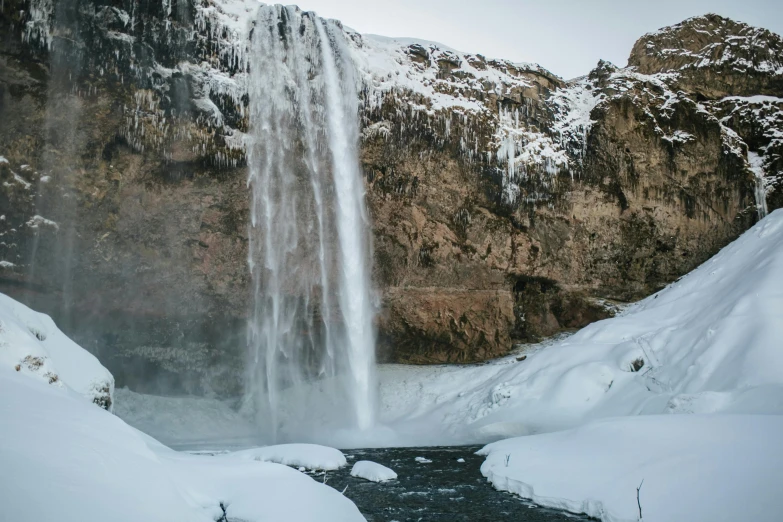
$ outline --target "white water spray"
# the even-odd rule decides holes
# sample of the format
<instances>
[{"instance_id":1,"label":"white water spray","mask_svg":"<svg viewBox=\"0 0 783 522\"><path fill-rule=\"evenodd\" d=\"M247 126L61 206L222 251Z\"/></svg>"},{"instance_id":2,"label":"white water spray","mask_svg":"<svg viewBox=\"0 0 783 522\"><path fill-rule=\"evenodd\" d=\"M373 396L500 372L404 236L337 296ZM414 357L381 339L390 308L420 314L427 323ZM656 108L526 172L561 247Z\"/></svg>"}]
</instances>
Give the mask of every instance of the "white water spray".
<instances>
[{"instance_id":1,"label":"white water spray","mask_svg":"<svg viewBox=\"0 0 783 522\"><path fill-rule=\"evenodd\" d=\"M374 424L375 400L373 306L370 298L368 237L369 229L364 202L363 182L358 160L358 96L351 55L340 26L294 7L264 6L260 10L253 37L249 111L252 140L248 147L249 185L252 190L249 235L249 265L253 279L254 304L248 327L249 367L246 403L252 405L266 437L271 440L319 440L319 428L367 430Z\"/></svg>"}]
</instances>

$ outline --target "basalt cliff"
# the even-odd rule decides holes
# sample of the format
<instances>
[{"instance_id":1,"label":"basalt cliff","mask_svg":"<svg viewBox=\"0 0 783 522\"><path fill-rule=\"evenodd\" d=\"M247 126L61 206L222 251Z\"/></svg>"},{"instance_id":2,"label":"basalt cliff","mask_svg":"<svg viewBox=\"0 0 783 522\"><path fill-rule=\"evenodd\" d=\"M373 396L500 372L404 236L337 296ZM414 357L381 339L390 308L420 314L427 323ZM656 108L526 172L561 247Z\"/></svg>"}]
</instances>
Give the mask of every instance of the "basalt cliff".
<instances>
[{"instance_id":1,"label":"basalt cliff","mask_svg":"<svg viewBox=\"0 0 783 522\"><path fill-rule=\"evenodd\" d=\"M610 316L615 304L648 296L697 266L771 210L783 206L783 39L775 34L715 15L704 15L641 37L632 50L625 68L601 61L587 76L566 81L540 67L465 53L424 41L365 36L346 29L361 85L361 157L373 237L373 279L377 294L378 353L382 360L417 363L479 361L506 353L515 342L539 339ZM249 191L246 158L249 53L257 2L238 0L4 0L0 22L0 290L54 316L63 330L100 357L119 381L139 390L236 394L241 381L250 280L247 264Z\"/></svg>"}]
</instances>

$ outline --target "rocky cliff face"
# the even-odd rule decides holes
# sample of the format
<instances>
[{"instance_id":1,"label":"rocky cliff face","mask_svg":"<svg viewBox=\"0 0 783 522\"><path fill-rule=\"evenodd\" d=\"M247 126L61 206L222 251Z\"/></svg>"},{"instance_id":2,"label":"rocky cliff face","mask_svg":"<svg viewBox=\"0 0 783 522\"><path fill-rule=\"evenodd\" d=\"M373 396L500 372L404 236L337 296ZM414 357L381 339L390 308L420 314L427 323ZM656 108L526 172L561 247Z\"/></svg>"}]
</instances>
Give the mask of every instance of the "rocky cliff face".
<instances>
[{"instance_id":1,"label":"rocky cliff face","mask_svg":"<svg viewBox=\"0 0 783 522\"><path fill-rule=\"evenodd\" d=\"M503 354L515 342L582 326L611 314L611 301L638 299L686 273L757 220L764 208L783 206L781 37L709 14L643 37L634 47L626 69L602 62L588 76L566 82L538 66L493 60L427 42L349 35L362 86L362 158L374 235L374 279L379 293L379 351L384 359L411 362L470 362ZM156 379L180 389L234 394L241 380L249 279L246 266L248 199L245 160L248 48L257 3L234 0L196 0L151 4L128 0L106 4L98 0L5 0L0 28L0 235L0 289L56 316L63 328L106 362L121 385L164 392Z\"/></svg>"}]
</instances>

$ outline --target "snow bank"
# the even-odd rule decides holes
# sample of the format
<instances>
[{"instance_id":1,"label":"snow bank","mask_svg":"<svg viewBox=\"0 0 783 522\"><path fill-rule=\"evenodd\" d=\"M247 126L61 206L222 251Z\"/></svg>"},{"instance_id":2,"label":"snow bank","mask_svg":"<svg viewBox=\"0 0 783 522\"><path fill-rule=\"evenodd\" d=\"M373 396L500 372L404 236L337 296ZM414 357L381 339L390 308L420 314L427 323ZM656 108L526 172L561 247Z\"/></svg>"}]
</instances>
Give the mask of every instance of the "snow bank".
<instances>
[{"instance_id":1,"label":"snow bank","mask_svg":"<svg viewBox=\"0 0 783 522\"><path fill-rule=\"evenodd\" d=\"M300 444L283 444L251 449L232 453L230 457L242 459L276 463L296 467L303 467L310 470L335 470L346 465L346 459L342 452L334 448L313 444Z\"/></svg>"},{"instance_id":2,"label":"snow bank","mask_svg":"<svg viewBox=\"0 0 783 522\"><path fill-rule=\"evenodd\" d=\"M0 416L3 428L0 434L0 501L4 520L56 520L66 522L136 522L140 520L168 522L212 522L225 516L230 520L256 521L283 520L295 522L312 521L364 521L363 517L352 503L338 492L290 468L278 464L239 460L230 456L199 456L177 453L129 426L112 414L89 404L67 387L54 387L2 365L0 369Z\"/></svg>"},{"instance_id":3,"label":"snow bank","mask_svg":"<svg viewBox=\"0 0 783 522\"><path fill-rule=\"evenodd\" d=\"M357 461L352 468L351 472L351 476L365 479L374 482L382 482L397 479L397 474L393 470L375 462L363 460L364 461Z\"/></svg>"},{"instance_id":4,"label":"snow bank","mask_svg":"<svg viewBox=\"0 0 783 522\"><path fill-rule=\"evenodd\" d=\"M635 521L639 519L636 488L644 481L639 494L643 518L646 522L691 521L731 522L739 520L778 521L783 509L783 417L748 415L692 415L688 416L645 416L601 420L570 431L504 440L485 447L479 453L488 457L480 470L497 489L510 491L542 505L590 515L606 522Z\"/></svg>"},{"instance_id":5,"label":"snow bank","mask_svg":"<svg viewBox=\"0 0 783 522\"><path fill-rule=\"evenodd\" d=\"M54 386L67 386L93 402L110 410L113 401L114 379L107 369L91 354L79 346L60 331L49 316L34 311L4 294L0 294L0 368L11 369L21 374L37 378Z\"/></svg>"}]
</instances>

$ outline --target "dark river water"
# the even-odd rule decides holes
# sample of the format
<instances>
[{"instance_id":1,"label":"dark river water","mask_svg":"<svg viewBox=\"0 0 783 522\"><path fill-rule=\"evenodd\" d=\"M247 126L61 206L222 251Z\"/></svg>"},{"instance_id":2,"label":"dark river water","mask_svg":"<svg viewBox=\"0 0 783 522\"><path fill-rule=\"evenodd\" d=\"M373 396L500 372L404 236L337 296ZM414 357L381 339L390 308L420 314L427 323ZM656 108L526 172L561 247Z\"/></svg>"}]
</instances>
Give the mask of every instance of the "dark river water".
<instances>
[{"instance_id":1,"label":"dark river water","mask_svg":"<svg viewBox=\"0 0 783 522\"><path fill-rule=\"evenodd\" d=\"M348 459L348 467L326 473L326 483L342 492L354 502L369 522L437 522L486 521L545 522L590 520L585 517L538 507L512 494L495 490L479 472L484 458L474 454L481 446L455 447L393 448L342 450ZM350 476L351 467L357 460L369 460L385 465L397 473L399 479L383 483L376 483ZM310 474L319 481L323 480L323 472ZM416 462L416 456L432 461L428 463Z\"/></svg>"}]
</instances>

